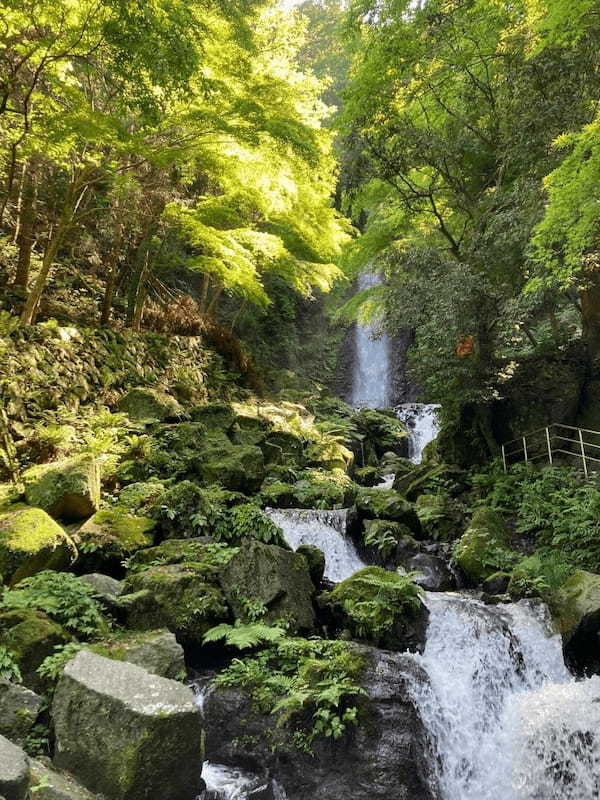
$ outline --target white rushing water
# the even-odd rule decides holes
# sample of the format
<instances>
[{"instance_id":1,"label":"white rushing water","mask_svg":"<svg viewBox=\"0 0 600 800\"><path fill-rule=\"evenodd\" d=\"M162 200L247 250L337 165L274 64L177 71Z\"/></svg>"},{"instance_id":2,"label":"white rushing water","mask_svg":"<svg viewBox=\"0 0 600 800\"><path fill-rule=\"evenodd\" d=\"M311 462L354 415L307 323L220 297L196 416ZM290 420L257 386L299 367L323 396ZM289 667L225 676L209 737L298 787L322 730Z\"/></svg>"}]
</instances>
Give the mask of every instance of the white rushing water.
<instances>
[{"instance_id":1,"label":"white rushing water","mask_svg":"<svg viewBox=\"0 0 600 800\"><path fill-rule=\"evenodd\" d=\"M409 403L400 405L396 409L397 416L406 426L409 433L409 458L416 464L421 462L424 448L437 437L439 430L438 411L440 406L436 404Z\"/></svg>"},{"instance_id":2,"label":"white rushing water","mask_svg":"<svg viewBox=\"0 0 600 800\"><path fill-rule=\"evenodd\" d=\"M392 345L390 337L386 334L379 334L375 326L371 325L357 325L355 337L355 358L353 372L352 397L351 404L356 407L379 408L386 408L392 405L392 390L391 369ZM381 284L383 279L379 273L367 273L359 276L358 287L359 291Z\"/></svg>"},{"instance_id":3,"label":"white rushing water","mask_svg":"<svg viewBox=\"0 0 600 800\"><path fill-rule=\"evenodd\" d=\"M550 633L544 610L527 602L489 607L470 597L448 594L427 594L430 620L424 654L414 656L428 674L430 683L415 685L412 692L431 740L432 755L442 800L593 800L600 795L600 677L576 683L564 665L560 637Z\"/></svg>"},{"instance_id":4,"label":"white rushing water","mask_svg":"<svg viewBox=\"0 0 600 800\"><path fill-rule=\"evenodd\" d=\"M346 533L348 510L282 509L266 509L265 512L282 530L286 541L291 548L295 550L301 545L313 545L322 550L325 556L325 578L338 583L366 566L359 556L353 543Z\"/></svg>"}]
</instances>

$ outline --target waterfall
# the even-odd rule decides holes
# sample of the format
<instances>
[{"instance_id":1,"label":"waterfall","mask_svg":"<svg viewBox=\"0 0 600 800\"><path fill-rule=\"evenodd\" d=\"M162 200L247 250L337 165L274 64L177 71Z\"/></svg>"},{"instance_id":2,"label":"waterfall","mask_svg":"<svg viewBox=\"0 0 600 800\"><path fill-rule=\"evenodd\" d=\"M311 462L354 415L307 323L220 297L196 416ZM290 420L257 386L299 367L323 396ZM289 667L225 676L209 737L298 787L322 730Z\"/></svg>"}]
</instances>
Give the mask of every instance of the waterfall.
<instances>
[{"instance_id":1,"label":"waterfall","mask_svg":"<svg viewBox=\"0 0 600 800\"><path fill-rule=\"evenodd\" d=\"M428 594L426 601L431 615L424 653L413 656L425 670L430 681L413 686L412 693L430 737L432 754L441 800L593 800L600 793L600 677L578 683L569 675L563 660L560 636L551 634L544 608L529 601L490 607L470 597L450 594Z\"/></svg>"},{"instance_id":2,"label":"waterfall","mask_svg":"<svg viewBox=\"0 0 600 800\"><path fill-rule=\"evenodd\" d=\"M398 418L406 425L409 435L409 458L415 463L420 464L424 448L435 439L439 431L438 413L439 405L433 404L410 403L401 405L396 408Z\"/></svg>"},{"instance_id":3,"label":"waterfall","mask_svg":"<svg viewBox=\"0 0 600 800\"><path fill-rule=\"evenodd\" d=\"M352 405L356 407L385 408L392 406L391 355L391 339L386 333L380 334L374 325L357 325L355 336L355 360L353 366ZM382 276L377 273L365 273L359 277L358 286L359 291L376 286L382 283Z\"/></svg>"},{"instance_id":4,"label":"waterfall","mask_svg":"<svg viewBox=\"0 0 600 800\"><path fill-rule=\"evenodd\" d=\"M359 556L353 543L347 536L348 509L335 510L297 509L266 509L265 513L282 529L286 543L295 550L301 545L312 545L318 547L325 554L325 578L338 583L366 566Z\"/></svg>"}]
</instances>

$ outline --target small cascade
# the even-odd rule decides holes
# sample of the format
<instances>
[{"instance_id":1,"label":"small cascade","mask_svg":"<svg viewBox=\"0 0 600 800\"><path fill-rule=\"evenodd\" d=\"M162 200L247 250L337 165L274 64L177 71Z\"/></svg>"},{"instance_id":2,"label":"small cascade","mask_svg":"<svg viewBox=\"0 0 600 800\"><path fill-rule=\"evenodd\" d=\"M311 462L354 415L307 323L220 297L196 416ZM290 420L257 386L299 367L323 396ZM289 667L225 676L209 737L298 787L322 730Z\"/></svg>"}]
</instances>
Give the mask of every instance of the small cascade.
<instances>
[{"instance_id":1,"label":"small cascade","mask_svg":"<svg viewBox=\"0 0 600 800\"><path fill-rule=\"evenodd\" d=\"M200 796L199 800L250 800L254 796L265 796L269 782L251 773L238 769L207 761L203 763L202 777L207 787Z\"/></svg>"},{"instance_id":2,"label":"small cascade","mask_svg":"<svg viewBox=\"0 0 600 800\"><path fill-rule=\"evenodd\" d=\"M436 438L439 431L438 410L440 406L436 404L407 403L396 407L397 416L407 427L409 434L409 458L416 464L421 463L423 451L428 444Z\"/></svg>"},{"instance_id":3,"label":"small cascade","mask_svg":"<svg viewBox=\"0 0 600 800\"><path fill-rule=\"evenodd\" d=\"M356 407L379 408L386 408L392 405L392 386L391 367L392 343L389 335L380 332L372 325L357 325L355 335L355 358L353 366L351 404ZM367 273L360 276L357 290L361 291L383 283L379 273Z\"/></svg>"},{"instance_id":4,"label":"small cascade","mask_svg":"<svg viewBox=\"0 0 600 800\"><path fill-rule=\"evenodd\" d=\"M285 539L289 546L295 550L301 545L312 545L318 547L325 555L325 577L332 582L339 582L366 566L360 558L352 541L347 535L348 510L284 509L265 509L268 516L282 529Z\"/></svg>"},{"instance_id":5,"label":"small cascade","mask_svg":"<svg viewBox=\"0 0 600 800\"><path fill-rule=\"evenodd\" d=\"M427 673L429 681L413 685L412 693L431 740L432 758L441 800L593 800L600 792L600 677L576 683L564 665L560 637L551 634L544 608L526 601L499 606L487 606L470 597L453 594L427 594L430 619L425 651L414 657Z\"/></svg>"}]
</instances>

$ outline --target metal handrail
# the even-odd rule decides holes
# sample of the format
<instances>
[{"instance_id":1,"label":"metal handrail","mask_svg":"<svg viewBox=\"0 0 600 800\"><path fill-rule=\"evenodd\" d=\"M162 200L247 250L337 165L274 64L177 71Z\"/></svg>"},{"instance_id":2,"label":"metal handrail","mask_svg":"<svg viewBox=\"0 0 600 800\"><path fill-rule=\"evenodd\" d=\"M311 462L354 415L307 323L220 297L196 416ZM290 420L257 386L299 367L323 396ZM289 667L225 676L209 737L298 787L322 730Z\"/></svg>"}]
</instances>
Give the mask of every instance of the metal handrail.
<instances>
[{"instance_id":1,"label":"metal handrail","mask_svg":"<svg viewBox=\"0 0 600 800\"><path fill-rule=\"evenodd\" d=\"M588 462L600 463L600 459L586 453L586 447L600 449L600 444L584 440L584 434L592 434L600 437L600 431L585 429L559 423L554 423L544 428L536 429L520 437L505 442L502 446L502 456L504 472L508 471L508 463L507 459L513 456L522 454L525 463L541 458L548 458L549 463L553 465L553 456L558 453L574 457L581 458L585 475L588 478ZM536 444L526 441L541 433L545 434L545 441L542 447L542 452L536 452L540 446L539 442ZM567 442L576 446L578 453L555 445L561 442ZM555 429L563 429L576 432L577 436L572 438L553 431ZM512 450L506 450L508 446L519 442L519 447Z\"/></svg>"}]
</instances>

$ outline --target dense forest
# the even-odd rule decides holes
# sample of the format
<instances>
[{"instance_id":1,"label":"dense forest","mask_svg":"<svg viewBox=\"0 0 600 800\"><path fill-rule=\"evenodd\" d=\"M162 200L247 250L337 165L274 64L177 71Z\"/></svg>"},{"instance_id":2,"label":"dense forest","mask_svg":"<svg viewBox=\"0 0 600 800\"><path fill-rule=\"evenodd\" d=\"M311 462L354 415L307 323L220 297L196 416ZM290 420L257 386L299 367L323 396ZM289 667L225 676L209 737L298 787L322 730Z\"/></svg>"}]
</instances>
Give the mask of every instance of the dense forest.
<instances>
[{"instance_id":1,"label":"dense forest","mask_svg":"<svg viewBox=\"0 0 600 800\"><path fill-rule=\"evenodd\" d=\"M0 800L596 800L600 789L600 0L0 0Z\"/></svg>"}]
</instances>

